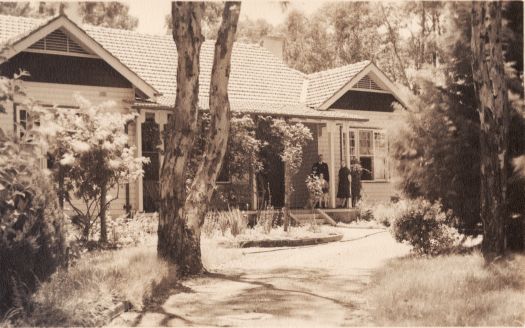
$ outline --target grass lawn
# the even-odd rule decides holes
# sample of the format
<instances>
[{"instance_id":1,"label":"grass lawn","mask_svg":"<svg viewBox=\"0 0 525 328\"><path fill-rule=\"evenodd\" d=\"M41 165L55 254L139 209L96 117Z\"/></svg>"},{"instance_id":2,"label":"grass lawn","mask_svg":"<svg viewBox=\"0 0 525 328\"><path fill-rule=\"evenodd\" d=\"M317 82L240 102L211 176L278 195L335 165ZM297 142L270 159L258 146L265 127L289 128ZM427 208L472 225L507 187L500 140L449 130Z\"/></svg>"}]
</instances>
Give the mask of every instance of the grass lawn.
<instances>
[{"instance_id":1,"label":"grass lawn","mask_svg":"<svg viewBox=\"0 0 525 328\"><path fill-rule=\"evenodd\" d=\"M131 303L134 309L142 309L145 300L151 297L155 287L162 281L176 279L173 275L174 270L166 263L158 259L155 246L142 246L134 247L115 251L95 252L83 256L75 265L67 270L60 270L51 277L50 281L44 283L32 299L33 310L28 317L14 324L25 326L98 326L106 324L104 313L115 306L119 301L127 301Z\"/></svg>"},{"instance_id":2,"label":"grass lawn","mask_svg":"<svg viewBox=\"0 0 525 328\"><path fill-rule=\"evenodd\" d=\"M373 317L377 320L377 325L413 326L525 326L525 255L515 255L496 264L485 266L482 256L478 253L464 255L454 255L431 258L404 258L391 261L373 277L371 290L368 295Z\"/></svg>"}]
</instances>

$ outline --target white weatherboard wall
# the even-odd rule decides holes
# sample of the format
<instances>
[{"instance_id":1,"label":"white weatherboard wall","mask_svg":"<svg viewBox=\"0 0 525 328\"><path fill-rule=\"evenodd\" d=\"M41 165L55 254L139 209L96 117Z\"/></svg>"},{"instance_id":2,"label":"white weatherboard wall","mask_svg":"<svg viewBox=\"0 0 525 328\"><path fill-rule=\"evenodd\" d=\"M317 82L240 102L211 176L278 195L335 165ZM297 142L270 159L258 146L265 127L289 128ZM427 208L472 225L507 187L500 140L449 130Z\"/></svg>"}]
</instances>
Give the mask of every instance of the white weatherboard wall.
<instances>
[{"instance_id":1,"label":"white weatherboard wall","mask_svg":"<svg viewBox=\"0 0 525 328\"><path fill-rule=\"evenodd\" d=\"M31 98L40 103L46 105L53 105L69 107L73 107L77 106L75 101L74 94L77 93L91 102L95 105L107 101L115 101L115 109L124 112L128 112L134 99L134 90L131 88L123 88L101 87L73 85L33 82L23 82L23 87L25 91ZM118 190L118 199L114 200L109 209L109 215L114 217L125 214L126 197L125 199L125 185L121 185ZM13 113L13 107L7 109L7 115L0 114L0 126L6 133L12 133L14 124ZM138 209L138 199L137 194L138 182L134 182L130 184L130 202L133 211ZM129 143L132 147L136 145L136 124L132 123L128 127ZM108 192L111 198L117 195L117 190L116 188ZM79 199L72 202L76 206L83 206ZM70 209L68 209L69 214L74 212Z\"/></svg>"}]
</instances>

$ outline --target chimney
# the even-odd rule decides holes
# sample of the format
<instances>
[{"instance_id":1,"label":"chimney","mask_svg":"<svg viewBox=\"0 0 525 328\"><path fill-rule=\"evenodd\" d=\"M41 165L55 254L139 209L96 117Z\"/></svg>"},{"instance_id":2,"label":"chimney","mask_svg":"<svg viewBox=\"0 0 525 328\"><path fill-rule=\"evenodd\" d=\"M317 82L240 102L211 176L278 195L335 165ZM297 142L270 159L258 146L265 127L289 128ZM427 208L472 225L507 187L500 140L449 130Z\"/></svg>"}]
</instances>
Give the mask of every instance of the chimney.
<instances>
[{"instance_id":1,"label":"chimney","mask_svg":"<svg viewBox=\"0 0 525 328\"><path fill-rule=\"evenodd\" d=\"M284 45L284 38L280 37L270 36L266 36L262 39L261 43L261 47L262 46L268 50L282 61L283 61Z\"/></svg>"},{"instance_id":2,"label":"chimney","mask_svg":"<svg viewBox=\"0 0 525 328\"><path fill-rule=\"evenodd\" d=\"M68 18L76 24L80 26L82 25L82 19L79 13L79 2L75 1L71 1L71 2L67 1L69 2L64 2L60 4L60 14L66 15Z\"/></svg>"}]
</instances>

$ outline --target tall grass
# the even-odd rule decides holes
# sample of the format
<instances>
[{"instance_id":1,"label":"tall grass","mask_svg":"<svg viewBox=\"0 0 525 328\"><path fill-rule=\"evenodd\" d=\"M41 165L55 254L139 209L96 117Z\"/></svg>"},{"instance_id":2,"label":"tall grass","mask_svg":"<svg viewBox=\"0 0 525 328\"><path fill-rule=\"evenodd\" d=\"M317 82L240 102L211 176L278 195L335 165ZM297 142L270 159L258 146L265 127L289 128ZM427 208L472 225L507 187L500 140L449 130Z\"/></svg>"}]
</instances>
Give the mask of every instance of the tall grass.
<instances>
[{"instance_id":1,"label":"tall grass","mask_svg":"<svg viewBox=\"0 0 525 328\"><path fill-rule=\"evenodd\" d=\"M520 255L486 266L482 257L478 252L470 255L454 255L430 258L405 258L392 261L373 278L372 287L368 295L373 308L373 316L379 325L412 326L525 326L525 256Z\"/></svg>"},{"instance_id":2,"label":"tall grass","mask_svg":"<svg viewBox=\"0 0 525 328\"><path fill-rule=\"evenodd\" d=\"M234 237L244 232L247 228L248 220L245 214L238 209L231 209L227 211L209 211L205 219L205 222L202 228L202 234L209 236L213 236L219 230L224 237L228 232Z\"/></svg>"},{"instance_id":3,"label":"tall grass","mask_svg":"<svg viewBox=\"0 0 525 328\"><path fill-rule=\"evenodd\" d=\"M144 300L151 298L154 287L171 273L169 265L157 258L155 247L135 247L116 251L102 252L86 255L67 271L61 270L54 274L49 282L43 283L39 290L32 298L33 311L21 322L16 323L25 326L97 326L105 324L104 313L115 306L118 301L129 301L135 309L142 309Z\"/></svg>"}]
</instances>

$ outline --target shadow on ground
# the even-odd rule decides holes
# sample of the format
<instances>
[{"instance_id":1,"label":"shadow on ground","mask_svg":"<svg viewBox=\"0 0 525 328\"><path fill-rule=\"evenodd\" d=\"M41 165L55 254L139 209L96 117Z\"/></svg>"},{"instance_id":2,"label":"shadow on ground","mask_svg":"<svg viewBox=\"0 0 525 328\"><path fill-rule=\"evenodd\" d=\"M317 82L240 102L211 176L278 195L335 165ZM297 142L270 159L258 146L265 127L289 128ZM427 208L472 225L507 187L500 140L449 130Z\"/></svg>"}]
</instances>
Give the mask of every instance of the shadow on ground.
<instances>
[{"instance_id":1,"label":"shadow on ground","mask_svg":"<svg viewBox=\"0 0 525 328\"><path fill-rule=\"evenodd\" d=\"M295 324L338 325L348 317L348 313L357 310L356 302L347 296L351 295L356 296L356 292L365 286L360 280L350 281L348 277L340 277L332 276L322 269L279 268L274 270L244 274L209 273L202 276L181 282L166 280L154 287L153 296L148 301L148 306L139 313L134 312L134 317L124 324L132 326L195 326L255 326L259 325L270 326Z\"/></svg>"}]
</instances>

